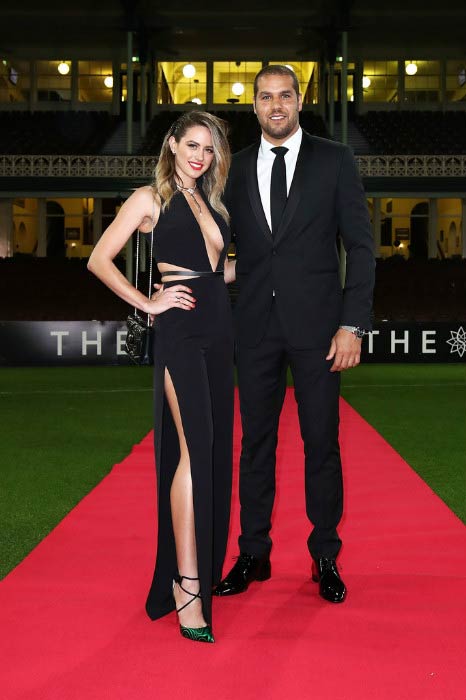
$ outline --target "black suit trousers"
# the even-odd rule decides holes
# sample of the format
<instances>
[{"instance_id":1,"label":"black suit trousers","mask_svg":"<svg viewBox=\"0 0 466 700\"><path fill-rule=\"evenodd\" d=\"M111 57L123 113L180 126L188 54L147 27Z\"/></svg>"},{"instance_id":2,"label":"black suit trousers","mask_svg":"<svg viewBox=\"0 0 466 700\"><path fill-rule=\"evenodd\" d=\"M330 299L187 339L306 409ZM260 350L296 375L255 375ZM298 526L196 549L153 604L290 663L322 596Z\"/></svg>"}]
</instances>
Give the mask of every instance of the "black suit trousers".
<instances>
[{"instance_id":1,"label":"black suit trousers","mask_svg":"<svg viewBox=\"0 0 466 700\"><path fill-rule=\"evenodd\" d=\"M240 471L241 534L239 538L240 551L260 557L270 552L272 544L270 533L272 512L275 494L275 469L279 419L285 394L287 366L292 371L305 457L305 499L307 515L313 527L308 539L308 548L313 557L336 557L342 543L337 533L337 527L342 515L343 501L342 473L338 437L340 375L330 372L331 361L325 360L329 348L311 349L295 349L286 342L276 307L273 303L265 336L257 346L250 347L239 339L237 345L237 363L243 436Z\"/></svg>"}]
</instances>

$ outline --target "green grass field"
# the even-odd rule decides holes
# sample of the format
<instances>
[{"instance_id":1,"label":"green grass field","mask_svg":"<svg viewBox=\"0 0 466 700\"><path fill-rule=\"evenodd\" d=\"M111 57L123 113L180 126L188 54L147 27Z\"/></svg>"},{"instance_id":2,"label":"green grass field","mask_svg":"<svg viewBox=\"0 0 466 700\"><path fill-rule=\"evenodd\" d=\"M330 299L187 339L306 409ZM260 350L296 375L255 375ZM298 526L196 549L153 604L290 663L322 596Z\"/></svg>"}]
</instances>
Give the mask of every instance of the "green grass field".
<instances>
[{"instance_id":1,"label":"green grass field","mask_svg":"<svg viewBox=\"0 0 466 700\"><path fill-rule=\"evenodd\" d=\"M84 368L0 369L0 419L2 430L0 475L0 578L5 576L109 471L114 463L120 461L152 427L152 372L150 368L128 367ZM466 412L466 365L365 365L343 375L342 394L396 449L462 519L466 520L465 432Z\"/></svg>"}]
</instances>

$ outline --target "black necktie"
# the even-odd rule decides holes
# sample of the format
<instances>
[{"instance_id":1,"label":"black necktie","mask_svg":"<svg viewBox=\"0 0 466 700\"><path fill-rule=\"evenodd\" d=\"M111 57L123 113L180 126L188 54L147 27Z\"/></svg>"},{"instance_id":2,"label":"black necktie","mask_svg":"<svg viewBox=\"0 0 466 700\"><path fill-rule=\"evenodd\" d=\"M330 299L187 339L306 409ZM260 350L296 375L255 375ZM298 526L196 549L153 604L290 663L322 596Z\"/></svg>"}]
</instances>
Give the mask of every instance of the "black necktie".
<instances>
[{"instance_id":1,"label":"black necktie","mask_svg":"<svg viewBox=\"0 0 466 700\"><path fill-rule=\"evenodd\" d=\"M270 205L271 211L272 237L276 234L278 230L286 204L287 198L286 167L284 157L288 150L286 147L281 146L270 149L276 154L272 168L271 175Z\"/></svg>"}]
</instances>

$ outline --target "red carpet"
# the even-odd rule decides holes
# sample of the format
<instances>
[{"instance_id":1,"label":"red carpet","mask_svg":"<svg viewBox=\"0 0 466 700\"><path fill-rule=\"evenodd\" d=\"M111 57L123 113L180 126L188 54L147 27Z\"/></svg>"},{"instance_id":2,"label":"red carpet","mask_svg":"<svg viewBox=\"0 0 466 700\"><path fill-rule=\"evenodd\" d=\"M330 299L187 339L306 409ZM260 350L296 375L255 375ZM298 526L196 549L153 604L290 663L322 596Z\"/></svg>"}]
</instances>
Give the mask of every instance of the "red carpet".
<instances>
[{"instance_id":1,"label":"red carpet","mask_svg":"<svg viewBox=\"0 0 466 700\"><path fill-rule=\"evenodd\" d=\"M174 615L153 623L145 615L144 602L153 567L155 491L151 436L147 437L0 585L0 700L88 700L258 700L285 698L328 700L466 700L465 631L466 609L466 534L464 526L375 431L347 405L342 403L342 443L346 492L346 515L340 531L345 542L339 563L350 593L344 605L333 605L321 600L311 579L306 544L308 528L304 512L302 453L292 393L288 393L282 418L278 467L278 491L274 522L273 577L269 582L252 584L248 592L235 598L214 600L215 645L197 645L179 637ZM227 568L236 552L238 504L234 502ZM236 452L240 443L236 430Z\"/></svg>"}]
</instances>

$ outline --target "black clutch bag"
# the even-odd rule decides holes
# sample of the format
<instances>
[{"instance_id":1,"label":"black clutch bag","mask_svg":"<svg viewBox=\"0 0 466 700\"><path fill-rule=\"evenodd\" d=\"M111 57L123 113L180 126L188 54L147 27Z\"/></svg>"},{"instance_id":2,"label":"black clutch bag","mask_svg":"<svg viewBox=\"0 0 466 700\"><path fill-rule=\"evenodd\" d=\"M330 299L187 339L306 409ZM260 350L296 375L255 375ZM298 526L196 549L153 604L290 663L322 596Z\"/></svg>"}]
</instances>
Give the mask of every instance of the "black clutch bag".
<instances>
[{"instance_id":1,"label":"black clutch bag","mask_svg":"<svg viewBox=\"0 0 466 700\"><path fill-rule=\"evenodd\" d=\"M153 364L153 331L149 315L142 317L135 308L133 313L128 316L126 322L127 328L127 332L125 344L125 349L129 357L135 364L142 365L149 365ZM148 296L150 299L152 288L153 241L154 233L152 228L150 248L150 259ZM138 289L140 249L140 233L138 229L137 235L136 254L136 264L135 285Z\"/></svg>"}]
</instances>

